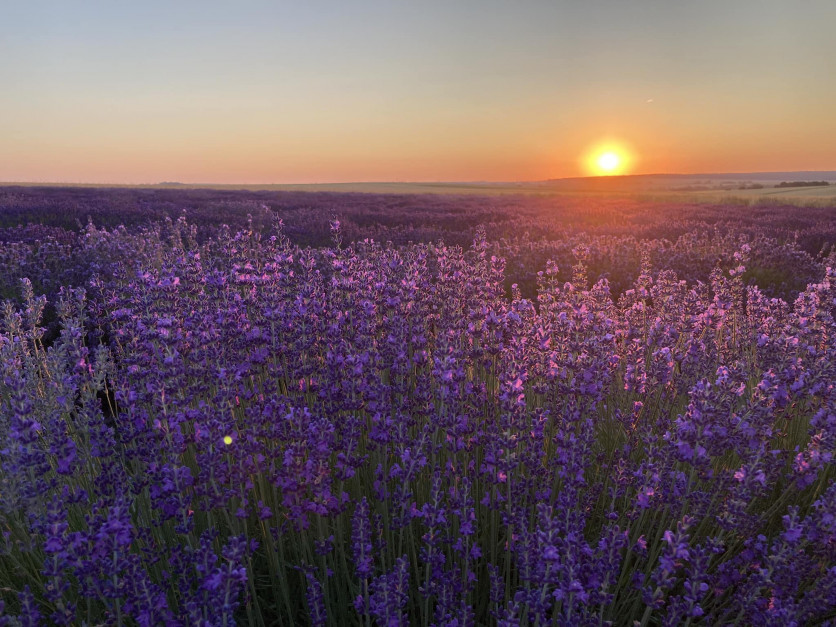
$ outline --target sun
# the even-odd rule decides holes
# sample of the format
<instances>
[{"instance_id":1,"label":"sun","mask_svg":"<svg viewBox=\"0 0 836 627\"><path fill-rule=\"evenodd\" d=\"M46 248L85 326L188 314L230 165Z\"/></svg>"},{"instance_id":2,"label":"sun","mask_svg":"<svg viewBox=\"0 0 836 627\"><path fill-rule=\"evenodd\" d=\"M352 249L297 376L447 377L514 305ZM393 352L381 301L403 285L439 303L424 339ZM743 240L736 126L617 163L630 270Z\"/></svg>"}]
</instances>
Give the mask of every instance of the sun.
<instances>
[{"instance_id":1,"label":"sun","mask_svg":"<svg viewBox=\"0 0 836 627\"><path fill-rule=\"evenodd\" d=\"M583 166L589 176L606 176L621 175L629 173L635 159L632 152L622 141L605 141L590 147L583 157Z\"/></svg>"},{"instance_id":2,"label":"sun","mask_svg":"<svg viewBox=\"0 0 836 627\"><path fill-rule=\"evenodd\" d=\"M600 169L605 172L613 172L617 170L621 160L617 153L609 151L600 155L597 160L597 164Z\"/></svg>"}]
</instances>

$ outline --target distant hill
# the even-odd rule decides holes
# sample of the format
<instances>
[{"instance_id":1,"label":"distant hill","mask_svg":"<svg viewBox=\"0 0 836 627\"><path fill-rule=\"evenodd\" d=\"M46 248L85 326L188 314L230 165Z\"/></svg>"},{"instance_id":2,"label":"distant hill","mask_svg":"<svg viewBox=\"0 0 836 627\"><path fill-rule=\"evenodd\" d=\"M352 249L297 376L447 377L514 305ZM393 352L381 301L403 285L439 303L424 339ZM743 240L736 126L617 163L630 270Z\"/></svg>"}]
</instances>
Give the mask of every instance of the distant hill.
<instances>
[{"instance_id":1,"label":"distant hill","mask_svg":"<svg viewBox=\"0 0 836 627\"><path fill-rule=\"evenodd\" d=\"M755 202L768 198L785 202L827 204L836 207L836 171L781 171L777 172L705 173L688 174L673 173L588 177L572 177L533 181L518 181L498 182L476 181L314 183L306 184L269 183L255 184L206 184L169 181L146 185L77 183L44 183L0 182L0 188L7 186L130 188L157 189L195 189L336 192L388 194L456 194L461 195L536 194L540 195L561 194L604 194L653 196L663 198L673 196L711 201L721 201L734 198ZM813 187L814 182L827 184Z\"/></svg>"},{"instance_id":2,"label":"distant hill","mask_svg":"<svg viewBox=\"0 0 836 627\"><path fill-rule=\"evenodd\" d=\"M665 189L686 191L747 189L756 184L772 187L784 181L816 181L836 183L836 171L787 171L782 172L714 173L681 174L675 173L586 177L571 177L545 180L529 184L537 187L565 191L626 191L659 190Z\"/></svg>"}]
</instances>

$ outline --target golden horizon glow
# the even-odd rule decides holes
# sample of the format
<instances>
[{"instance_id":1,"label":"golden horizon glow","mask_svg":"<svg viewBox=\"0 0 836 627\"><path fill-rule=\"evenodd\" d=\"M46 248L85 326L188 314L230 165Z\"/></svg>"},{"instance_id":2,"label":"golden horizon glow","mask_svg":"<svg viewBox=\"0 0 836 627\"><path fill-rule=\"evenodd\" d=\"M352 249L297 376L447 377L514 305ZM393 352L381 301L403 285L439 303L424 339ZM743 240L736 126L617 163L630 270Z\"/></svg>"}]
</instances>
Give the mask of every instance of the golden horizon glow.
<instances>
[{"instance_id":1,"label":"golden horizon glow","mask_svg":"<svg viewBox=\"0 0 836 627\"><path fill-rule=\"evenodd\" d=\"M582 160L586 174L593 176L608 176L629 174L635 162L634 152L621 141L606 141L594 145L585 155Z\"/></svg>"}]
</instances>

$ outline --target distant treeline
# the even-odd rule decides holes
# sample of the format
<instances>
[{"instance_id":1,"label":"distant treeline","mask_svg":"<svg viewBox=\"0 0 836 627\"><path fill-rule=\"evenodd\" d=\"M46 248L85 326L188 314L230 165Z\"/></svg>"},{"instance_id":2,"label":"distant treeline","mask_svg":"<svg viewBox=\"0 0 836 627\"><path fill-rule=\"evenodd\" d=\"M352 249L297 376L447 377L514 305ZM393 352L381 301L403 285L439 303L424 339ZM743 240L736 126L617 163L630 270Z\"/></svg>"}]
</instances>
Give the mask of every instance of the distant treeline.
<instances>
[{"instance_id":1,"label":"distant treeline","mask_svg":"<svg viewBox=\"0 0 836 627\"><path fill-rule=\"evenodd\" d=\"M807 187L828 186L830 182L824 181L792 181L790 182L781 182L774 187L778 188L799 187Z\"/></svg>"}]
</instances>

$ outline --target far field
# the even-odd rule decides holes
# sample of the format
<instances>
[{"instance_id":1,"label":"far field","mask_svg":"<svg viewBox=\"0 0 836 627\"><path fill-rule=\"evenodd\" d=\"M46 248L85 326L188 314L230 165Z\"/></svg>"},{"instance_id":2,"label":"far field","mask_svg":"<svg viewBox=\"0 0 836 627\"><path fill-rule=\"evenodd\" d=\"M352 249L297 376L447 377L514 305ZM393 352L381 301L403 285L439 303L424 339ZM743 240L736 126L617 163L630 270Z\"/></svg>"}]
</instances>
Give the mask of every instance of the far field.
<instances>
[{"instance_id":1,"label":"far field","mask_svg":"<svg viewBox=\"0 0 836 627\"><path fill-rule=\"evenodd\" d=\"M792 172L646 175L567 178L524 182L372 182L284 184L278 183L248 184L186 184L175 182L166 182L144 185L2 183L9 186L138 188L154 189L198 189L264 191L322 192L388 194L501 195L524 195L610 196L681 202L696 202L747 204L775 203L795 205L836 206L836 171L813 172ZM792 181L823 181L830 184L814 187L776 187L779 183Z\"/></svg>"}]
</instances>

